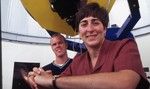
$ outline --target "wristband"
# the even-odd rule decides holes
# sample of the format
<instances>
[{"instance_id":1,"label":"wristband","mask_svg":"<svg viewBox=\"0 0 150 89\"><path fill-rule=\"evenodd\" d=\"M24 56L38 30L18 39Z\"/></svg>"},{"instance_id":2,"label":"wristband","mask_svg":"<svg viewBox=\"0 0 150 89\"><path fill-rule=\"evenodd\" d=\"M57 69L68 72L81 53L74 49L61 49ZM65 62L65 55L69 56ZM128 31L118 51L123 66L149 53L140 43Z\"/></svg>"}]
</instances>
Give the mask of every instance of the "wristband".
<instances>
[{"instance_id":1,"label":"wristband","mask_svg":"<svg viewBox=\"0 0 150 89\"><path fill-rule=\"evenodd\" d=\"M54 89L59 89L56 85L56 79L60 77L59 75L54 75L53 77L52 84Z\"/></svg>"}]
</instances>

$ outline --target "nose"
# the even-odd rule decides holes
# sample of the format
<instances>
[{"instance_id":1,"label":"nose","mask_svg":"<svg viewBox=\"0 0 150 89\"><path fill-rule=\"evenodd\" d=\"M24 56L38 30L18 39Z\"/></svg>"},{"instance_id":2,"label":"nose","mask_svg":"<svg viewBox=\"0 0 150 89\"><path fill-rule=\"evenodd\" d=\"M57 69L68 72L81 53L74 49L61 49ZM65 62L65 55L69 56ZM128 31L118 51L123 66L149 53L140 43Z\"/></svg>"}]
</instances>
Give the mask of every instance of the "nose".
<instances>
[{"instance_id":1,"label":"nose","mask_svg":"<svg viewBox=\"0 0 150 89\"><path fill-rule=\"evenodd\" d=\"M91 32L92 30L93 32L94 28L92 24L90 22L87 27L87 31Z\"/></svg>"}]
</instances>

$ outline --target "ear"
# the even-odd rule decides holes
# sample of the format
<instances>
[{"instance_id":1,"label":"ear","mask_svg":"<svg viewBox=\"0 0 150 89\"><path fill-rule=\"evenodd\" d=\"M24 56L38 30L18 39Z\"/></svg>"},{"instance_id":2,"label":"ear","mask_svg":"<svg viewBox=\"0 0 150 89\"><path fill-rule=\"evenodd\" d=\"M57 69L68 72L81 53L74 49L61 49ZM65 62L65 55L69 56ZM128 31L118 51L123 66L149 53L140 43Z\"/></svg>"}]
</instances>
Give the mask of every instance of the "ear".
<instances>
[{"instance_id":1,"label":"ear","mask_svg":"<svg viewBox=\"0 0 150 89\"><path fill-rule=\"evenodd\" d=\"M68 47L68 43L66 41L65 45L66 43L66 50Z\"/></svg>"},{"instance_id":2,"label":"ear","mask_svg":"<svg viewBox=\"0 0 150 89\"><path fill-rule=\"evenodd\" d=\"M107 27L104 27L104 36L106 36Z\"/></svg>"},{"instance_id":3,"label":"ear","mask_svg":"<svg viewBox=\"0 0 150 89\"><path fill-rule=\"evenodd\" d=\"M107 30L105 28L104 32L104 36L106 36L106 32Z\"/></svg>"},{"instance_id":4,"label":"ear","mask_svg":"<svg viewBox=\"0 0 150 89\"><path fill-rule=\"evenodd\" d=\"M79 30L79 27L78 29L76 28L74 29L77 34L78 34Z\"/></svg>"},{"instance_id":5,"label":"ear","mask_svg":"<svg viewBox=\"0 0 150 89\"><path fill-rule=\"evenodd\" d=\"M80 40L82 40L81 35L80 37L80 33L79 36Z\"/></svg>"}]
</instances>

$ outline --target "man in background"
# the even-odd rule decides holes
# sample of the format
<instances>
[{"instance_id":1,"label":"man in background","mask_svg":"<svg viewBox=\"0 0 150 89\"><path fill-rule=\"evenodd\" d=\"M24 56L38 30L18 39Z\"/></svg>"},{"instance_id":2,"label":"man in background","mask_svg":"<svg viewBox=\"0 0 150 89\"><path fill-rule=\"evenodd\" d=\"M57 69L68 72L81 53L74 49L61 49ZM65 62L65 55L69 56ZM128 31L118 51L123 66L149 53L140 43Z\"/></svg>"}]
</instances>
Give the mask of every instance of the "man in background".
<instances>
[{"instance_id":1,"label":"man in background","mask_svg":"<svg viewBox=\"0 0 150 89\"><path fill-rule=\"evenodd\" d=\"M65 37L58 33L54 33L56 34L52 35L50 41L51 47L56 57L53 62L52 62L49 64L42 67L44 70L52 74L53 75L57 75L61 74L71 63L72 61L73 60L69 58L67 54L67 48L68 46L66 42ZM30 80L33 79L34 79L34 77L30 77L30 79L29 78L29 76L23 76L25 80L32 89L35 87L32 86L33 82L31 81ZM33 68L33 71L36 71L36 68Z\"/></svg>"},{"instance_id":2,"label":"man in background","mask_svg":"<svg viewBox=\"0 0 150 89\"><path fill-rule=\"evenodd\" d=\"M54 61L51 63L43 67L44 70L51 70L53 75L58 75L66 69L72 61L72 59L68 58L67 51L67 44L65 40L64 36L60 35L62 34L57 33L53 35L52 36L50 41L51 47L56 57Z\"/></svg>"}]
</instances>

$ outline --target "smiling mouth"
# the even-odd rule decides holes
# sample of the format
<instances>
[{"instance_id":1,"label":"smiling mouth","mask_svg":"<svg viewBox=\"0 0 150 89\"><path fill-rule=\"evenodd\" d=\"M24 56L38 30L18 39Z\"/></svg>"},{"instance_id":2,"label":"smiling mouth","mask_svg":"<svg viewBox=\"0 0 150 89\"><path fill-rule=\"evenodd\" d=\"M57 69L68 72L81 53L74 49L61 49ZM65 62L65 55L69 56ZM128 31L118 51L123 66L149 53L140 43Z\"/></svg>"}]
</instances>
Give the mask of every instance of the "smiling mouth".
<instances>
[{"instance_id":1,"label":"smiling mouth","mask_svg":"<svg viewBox=\"0 0 150 89\"><path fill-rule=\"evenodd\" d=\"M61 50L59 49L57 50L55 51L57 52L61 52Z\"/></svg>"},{"instance_id":2,"label":"smiling mouth","mask_svg":"<svg viewBox=\"0 0 150 89\"><path fill-rule=\"evenodd\" d=\"M88 38L94 38L98 35L87 35L89 36L85 36Z\"/></svg>"}]
</instances>

